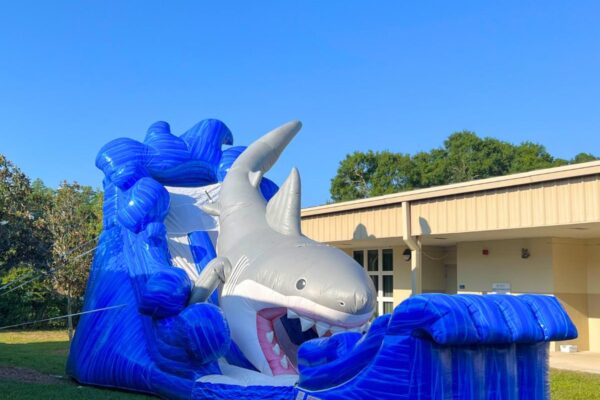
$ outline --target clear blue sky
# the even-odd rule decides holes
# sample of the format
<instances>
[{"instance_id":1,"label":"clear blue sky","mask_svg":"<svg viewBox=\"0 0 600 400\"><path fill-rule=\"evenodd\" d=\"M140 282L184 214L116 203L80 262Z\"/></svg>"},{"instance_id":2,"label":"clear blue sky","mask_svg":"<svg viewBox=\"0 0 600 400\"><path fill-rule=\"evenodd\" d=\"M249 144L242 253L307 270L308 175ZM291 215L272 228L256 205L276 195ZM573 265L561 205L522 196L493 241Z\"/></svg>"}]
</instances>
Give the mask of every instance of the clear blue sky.
<instances>
[{"instance_id":1,"label":"clear blue sky","mask_svg":"<svg viewBox=\"0 0 600 400\"><path fill-rule=\"evenodd\" d=\"M341 158L355 150L388 150L411 153L439 146L451 132L464 129L513 142L528 140L544 143L553 155L568 158L583 150L600 155L600 3L593 1L414 2L324 1L219 2L147 1L5 1L0 12L0 150L33 178L41 178L47 185L56 186L63 178L99 187L102 177L93 164L98 148L115 137L126 136L142 140L148 125L157 120L168 120L178 135L203 118L220 118L232 129L237 144L246 144L271 128L290 119L302 119L304 128L269 176L280 184L294 164L299 167L303 182L303 206L324 203L329 197L329 183Z\"/></svg>"}]
</instances>

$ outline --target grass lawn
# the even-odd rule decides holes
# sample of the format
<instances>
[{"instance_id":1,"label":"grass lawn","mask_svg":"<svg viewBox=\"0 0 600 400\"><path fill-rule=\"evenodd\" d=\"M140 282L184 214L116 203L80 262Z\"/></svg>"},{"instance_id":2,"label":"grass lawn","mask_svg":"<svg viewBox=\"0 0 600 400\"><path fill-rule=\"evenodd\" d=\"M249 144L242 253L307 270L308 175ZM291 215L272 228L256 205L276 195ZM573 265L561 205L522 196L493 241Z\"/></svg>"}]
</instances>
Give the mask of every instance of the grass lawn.
<instances>
[{"instance_id":1,"label":"grass lawn","mask_svg":"<svg viewBox=\"0 0 600 400\"><path fill-rule=\"evenodd\" d=\"M588 374L568 371L556 370L551 370L551 400L596 400L600 399L600 375Z\"/></svg>"},{"instance_id":2,"label":"grass lawn","mask_svg":"<svg viewBox=\"0 0 600 400\"><path fill-rule=\"evenodd\" d=\"M36 332L0 332L0 398L7 400L44 399L69 400L73 399L90 400L98 399L133 400L155 399L154 397L82 386L64 376L65 372L65 365L68 352L68 337L65 331L38 331Z\"/></svg>"},{"instance_id":3,"label":"grass lawn","mask_svg":"<svg viewBox=\"0 0 600 400\"><path fill-rule=\"evenodd\" d=\"M154 399L147 396L103 389L80 386L64 376L64 371L68 348L68 338L65 332L53 331L39 331L35 332L0 332L0 398L10 400L41 399L56 399L60 400L73 399L112 399L119 400L124 399L137 400ZM551 386L552 400L600 400L600 376L573 372L553 370L551 374Z\"/></svg>"}]
</instances>

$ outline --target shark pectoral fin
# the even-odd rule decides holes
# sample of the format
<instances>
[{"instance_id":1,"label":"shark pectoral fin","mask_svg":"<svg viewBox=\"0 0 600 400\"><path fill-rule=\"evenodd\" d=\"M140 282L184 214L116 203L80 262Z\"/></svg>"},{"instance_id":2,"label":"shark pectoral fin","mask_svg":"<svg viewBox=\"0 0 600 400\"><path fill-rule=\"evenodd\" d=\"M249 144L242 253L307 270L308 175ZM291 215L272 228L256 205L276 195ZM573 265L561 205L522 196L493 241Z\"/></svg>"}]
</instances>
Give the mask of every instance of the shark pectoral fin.
<instances>
[{"instance_id":1,"label":"shark pectoral fin","mask_svg":"<svg viewBox=\"0 0 600 400\"><path fill-rule=\"evenodd\" d=\"M247 174L249 175L249 180L251 185L256 188L259 186L263 176L263 172L261 171L251 171Z\"/></svg>"},{"instance_id":2,"label":"shark pectoral fin","mask_svg":"<svg viewBox=\"0 0 600 400\"><path fill-rule=\"evenodd\" d=\"M279 190L269 201L266 208L266 219L271 228L284 235L301 235L300 213L301 201L301 191L299 174L297 169L293 168L289 176Z\"/></svg>"},{"instance_id":3,"label":"shark pectoral fin","mask_svg":"<svg viewBox=\"0 0 600 400\"><path fill-rule=\"evenodd\" d=\"M204 268L194 283L189 303L193 303L204 302L209 298L220 283L224 283L226 279L229 275L232 269L230 261L224 257L217 257L210 261Z\"/></svg>"},{"instance_id":4,"label":"shark pectoral fin","mask_svg":"<svg viewBox=\"0 0 600 400\"><path fill-rule=\"evenodd\" d=\"M215 216L219 216L220 214L220 208L218 202L214 202L216 203L209 203L205 204L200 207L203 211L210 215Z\"/></svg>"}]
</instances>

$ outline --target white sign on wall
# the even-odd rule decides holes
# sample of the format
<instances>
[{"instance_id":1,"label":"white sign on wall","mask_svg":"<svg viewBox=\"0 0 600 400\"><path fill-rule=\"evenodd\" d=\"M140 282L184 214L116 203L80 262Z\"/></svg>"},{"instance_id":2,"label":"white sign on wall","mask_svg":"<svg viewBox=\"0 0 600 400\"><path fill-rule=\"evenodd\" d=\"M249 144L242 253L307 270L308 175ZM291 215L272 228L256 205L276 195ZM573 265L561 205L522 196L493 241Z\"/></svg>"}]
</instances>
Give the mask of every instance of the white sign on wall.
<instances>
[{"instance_id":1,"label":"white sign on wall","mask_svg":"<svg viewBox=\"0 0 600 400\"><path fill-rule=\"evenodd\" d=\"M511 284L507 282L500 282L498 283L493 283L492 286L492 292L498 294L509 294L511 291Z\"/></svg>"}]
</instances>

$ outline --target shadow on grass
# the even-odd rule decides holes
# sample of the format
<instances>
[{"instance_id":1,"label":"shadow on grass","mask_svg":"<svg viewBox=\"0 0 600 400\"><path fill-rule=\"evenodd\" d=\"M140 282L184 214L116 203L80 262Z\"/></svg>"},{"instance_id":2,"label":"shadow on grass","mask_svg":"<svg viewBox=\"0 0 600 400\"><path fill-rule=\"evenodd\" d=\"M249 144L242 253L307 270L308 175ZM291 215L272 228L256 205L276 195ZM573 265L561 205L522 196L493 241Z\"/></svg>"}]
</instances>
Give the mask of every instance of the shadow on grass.
<instances>
[{"instance_id":1,"label":"shadow on grass","mask_svg":"<svg viewBox=\"0 0 600 400\"><path fill-rule=\"evenodd\" d=\"M67 380L57 384L25 384L20 382L0 380L0 393L2 393L2 399L11 400L31 400L36 399L63 400L67 399L84 400L106 399L123 400L133 400L156 399L156 398L130 393L84 386L80 386L72 381Z\"/></svg>"},{"instance_id":2,"label":"shadow on grass","mask_svg":"<svg viewBox=\"0 0 600 400\"><path fill-rule=\"evenodd\" d=\"M54 341L50 342L22 343L0 343L0 365L29 368L45 374L58 375L64 375L69 346L69 341Z\"/></svg>"},{"instance_id":3,"label":"shadow on grass","mask_svg":"<svg viewBox=\"0 0 600 400\"><path fill-rule=\"evenodd\" d=\"M153 398L147 396L105 389L83 386L65 376L65 368L69 345L69 341L53 341L49 342L19 343L0 343L0 391L2 399L26 400L31 399L55 399L59 400L72 399L130 399L140 400Z\"/></svg>"}]
</instances>

